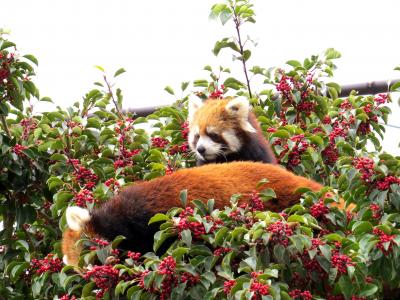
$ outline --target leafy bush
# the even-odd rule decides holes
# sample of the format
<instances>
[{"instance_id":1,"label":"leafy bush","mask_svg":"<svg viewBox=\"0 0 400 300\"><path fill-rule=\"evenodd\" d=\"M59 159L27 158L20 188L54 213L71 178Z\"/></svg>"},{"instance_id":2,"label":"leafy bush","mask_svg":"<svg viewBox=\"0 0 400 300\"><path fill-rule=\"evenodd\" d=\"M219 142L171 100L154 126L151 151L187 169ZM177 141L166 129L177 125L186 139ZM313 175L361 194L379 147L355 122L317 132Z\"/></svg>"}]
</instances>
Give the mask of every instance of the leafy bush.
<instances>
[{"instance_id":1,"label":"leafy bush","mask_svg":"<svg viewBox=\"0 0 400 300\"><path fill-rule=\"evenodd\" d=\"M0 196L2 221L0 266L1 270L0 295L6 299L92 299L96 298L115 299L218 299L222 298L253 299L376 299L385 296L394 297L400 284L399 259L400 159L382 151L380 144L390 110L387 105L392 95L359 96L355 91L345 98L339 98L340 85L329 81L335 68L334 60L341 56L334 48L301 61L289 60L285 68L249 67L251 39L242 40L241 27L255 22L253 7L249 1L228 1L212 6L211 16L235 27L237 36L216 41L213 51L216 56L230 49L234 54L234 60L243 66L244 78L234 77L228 68L204 68L210 78L183 82L181 88L183 96L172 106L162 108L145 118L138 118L121 110L123 98L122 92L114 87L114 79L125 71L118 69L111 80L100 67L104 80L86 94L82 102L67 109L58 108L53 112L33 113L34 101L51 101L48 97L41 98L33 80L37 61L33 55L20 55L13 44L0 32L0 168ZM282 165L296 173L323 182L332 193L323 199L320 193L305 192L302 202L279 213L260 211L260 201L268 201L274 195L256 189L250 205L238 205L238 195L232 197L232 205L222 210L214 210L211 199L206 205L196 201L195 208L172 208L167 214L157 214L151 222L163 222L154 240L155 249L161 246L167 236L175 236L175 242L161 258L153 253L123 252L117 248L122 236L111 242L98 239L82 241L87 246L81 256L81 269L62 265L60 243L62 231L65 227L65 208L71 204L90 208L109 199L124 186L138 180L147 180L194 165L194 158L187 149L186 102L193 92L187 92L190 87L199 98L231 96L246 96L252 104L264 131ZM353 213L342 211L329 204L341 198L357 206ZM174 94L172 87L165 87L167 93ZM154 129L151 134L145 130L146 126ZM393 91L399 91L399 85L393 85ZM186 200L184 191L181 196L184 205Z\"/></svg>"}]
</instances>

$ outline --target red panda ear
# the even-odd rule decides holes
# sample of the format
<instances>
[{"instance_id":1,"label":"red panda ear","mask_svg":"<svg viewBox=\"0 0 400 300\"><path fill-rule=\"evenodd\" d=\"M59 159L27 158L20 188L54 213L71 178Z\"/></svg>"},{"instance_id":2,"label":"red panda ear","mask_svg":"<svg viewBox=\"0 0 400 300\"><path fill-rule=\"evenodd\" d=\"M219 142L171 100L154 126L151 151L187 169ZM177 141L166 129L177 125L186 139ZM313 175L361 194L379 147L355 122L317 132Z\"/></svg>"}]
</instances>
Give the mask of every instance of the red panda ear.
<instances>
[{"instance_id":1,"label":"red panda ear","mask_svg":"<svg viewBox=\"0 0 400 300\"><path fill-rule=\"evenodd\" d=\"M188 105L188 119L189 123L191 123L194 117L194 115L199 108L204 104L202 100L201 99L193 98L195 99L190 99Z\"/></svg>"},{"instance_id":2,"label":"red panda ear","mask_svg":"<svg viewBox=\"0 0 400 300\"><path fill-rule=\"evenodd\" d=\"M225 108L225 109L229 114L234 116L240 120L240 123L243 130L250 132L256 132L255 128L249 123L248 118L249 113L250 109L250 104L247 99L238 97L233 99L229 101Z\"/></svg>"}]
</instances>

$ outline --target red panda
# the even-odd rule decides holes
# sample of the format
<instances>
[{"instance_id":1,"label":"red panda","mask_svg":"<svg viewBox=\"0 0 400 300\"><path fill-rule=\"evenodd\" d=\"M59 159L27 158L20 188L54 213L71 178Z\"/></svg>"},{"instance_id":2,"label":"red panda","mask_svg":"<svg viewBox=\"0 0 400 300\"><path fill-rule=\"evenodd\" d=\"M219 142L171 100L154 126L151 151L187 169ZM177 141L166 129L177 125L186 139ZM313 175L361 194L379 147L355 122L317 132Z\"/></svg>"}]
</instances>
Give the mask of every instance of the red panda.
<instances>
[{"instance_id":1,"label":"red panda","mask_svg":"<svg viewBox=\"0 0 400 300\"><path fill-rule=\"evenodd\" d=\"M107 202L90 212L80 207L69 207L66 212L67 223L69 228L64 233L62 247L65 263L76 265L79 257L80 249L75 246L82 233L92 237L97 236L112 240L120 234L127 238L123 247L144 253L152 250L153 237L158 228L157 224L147 225L150 218L157 213L165 213L169 208L181 206L179 195L181 190L188 189L188 200L198 199L204 201L215 198L215 208L222 208L228 205L232 195L236 193L248 195L254 191L258 182L266 177L270 181L264 185L273 189L277 196L275 200L266 202L266 210L279 211L290 206L299 201L300 197L296 190L301 187L306 187L318 192L323 186L318 183L304 177L297 176L277 165L251 162L233 162L224 164L209 164L204 166L179 170L173 174L138 183L127 187Z\"/></svg>"},{"instance_id":2,"label":"red panda","mask_svg":"<svg viewBox=\"0 0 400 300\"><path fill-rule=\"evenodd\" d=\"M211 99L211 98L202 103L201 100L191 100L189 103L188 123L189 121L189 135L188 139L191 150L196 154L198 166L209 163L216 163L236 161L252 161L277 164L276 159L270 146L264 136L255 115L251 110L250 105L247 99L241 98Z\"/></svg>"}]
</instances>

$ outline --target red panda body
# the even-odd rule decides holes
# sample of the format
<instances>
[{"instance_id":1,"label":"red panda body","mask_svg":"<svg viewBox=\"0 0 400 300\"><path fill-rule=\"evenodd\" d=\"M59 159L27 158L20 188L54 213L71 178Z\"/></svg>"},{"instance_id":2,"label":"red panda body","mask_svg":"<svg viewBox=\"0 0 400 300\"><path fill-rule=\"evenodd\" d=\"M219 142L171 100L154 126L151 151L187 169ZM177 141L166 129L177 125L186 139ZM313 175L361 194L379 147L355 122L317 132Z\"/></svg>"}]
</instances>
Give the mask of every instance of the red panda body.
<instances>
[{"instance_id":1,"label":"red panda body","mask_svg":"<svg viewBox=\"0 0 400 300\"><path fill-rule=\"evenodd\" d=\"M211 164L200 167L179 170L171 175L165 176L126 187L120 193L104 204L90 212L84 209L73 207L67 208L67 222L70 229L65 232L63 242L63 252L68 263L76 264L78 255L74 255L74 240L77 241L75 232L83 232L92 236L97 235L112 240L120 234L127 238L126 248L144 253L152 250L153 236L158 229L158 225L147 225L150 218L157 213L165 213L169 208L181 206L179 195L182 190L188 189L188 204L191 205L190 201L196 199L202 200L215 199L215 208L222 208L228 205L232 195L238 193L247 196L254 191L258 182L266 177L269 181L265 186L275 190L278 199L266 202L266 209L274 211L279 211L299 201L300 195L294 192L301 187L307 187L316 192L323 187L318 183L303 177L297 176L277 165L249 162L235 162L227 164ZM78 248L75 252L79 252Z\"/></svg>"},{"instance_id":2,"label":"red panda body","mask_svg":"<svg viewBox=\"0 0 400 300\"><path fill-rule=\"evenodd\" d=\"M189 109L189 147L196 153L197 159L197 165L201 165L209 163L219 163L235 161L252 161L268 163L276 163L276 159L271 148L265 138L254 114L250 109L250 104L246 99L236 98L228 98L224 99L209 99L203 103L190 102Z\"/></svg>"}]
</instances>

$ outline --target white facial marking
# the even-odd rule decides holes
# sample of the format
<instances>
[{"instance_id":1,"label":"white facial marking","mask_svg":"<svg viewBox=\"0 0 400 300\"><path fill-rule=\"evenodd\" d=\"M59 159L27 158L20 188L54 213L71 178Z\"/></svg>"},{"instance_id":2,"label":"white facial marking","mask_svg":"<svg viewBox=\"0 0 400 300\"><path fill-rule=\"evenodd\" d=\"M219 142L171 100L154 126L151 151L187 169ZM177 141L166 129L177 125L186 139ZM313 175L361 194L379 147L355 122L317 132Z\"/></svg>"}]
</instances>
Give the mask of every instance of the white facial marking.
<instances>
[{"instance_id":1,"label":"white facial marking","mask_svg":"<svg viewBox=\"0 0 400 300\"><path fill-rule=\"evenodd\" d=\"M222 133L222 136L228 145L229 147L229 152L235 152L239 151L242 146L242 144L235 133L235 131L231 129L228 129Z\"/></svg>"},{"instance_id":2,"label":"white facial marking","mask_svg":"<svg viewBox=\"0 0 400 300\"><path fill-rule=\"evenodd\" d=\"M197 126L193 126L193 128L190 128L189 134L188 137L189 145L193 151L197 150L195 148L196 146L194 142L195 138L195 135L199 134L199 127Z\"/></svg>"},{"instance_id":3,"label":"white facial marking","mask_svg":"<svg viewBox=\"0 0 400 300\"><path fill-rule=\"evenodd\" d=\"M197 143L196 150L200 147L204 147L205 151L204 155L200 154L197 150L196 155L202 159L211 160L216 158L221 149L221 145L219 143L215 143L212 139L207 136L200 136L200 137Z\"/></svg>"},{"instance_id":4,"label":"white facial marking","mask_svg":"<svg viewBox=\"0 0 400 300\"><path fill-rule=\"evenodd\" d=\"M80 207L74 206L72 207L68 207L66 211L66 220L69 228L74 231L78 231L82 230L84 223L85 223L90 220L90 215L88 210Z\"/></svg>"}]
</instances>

